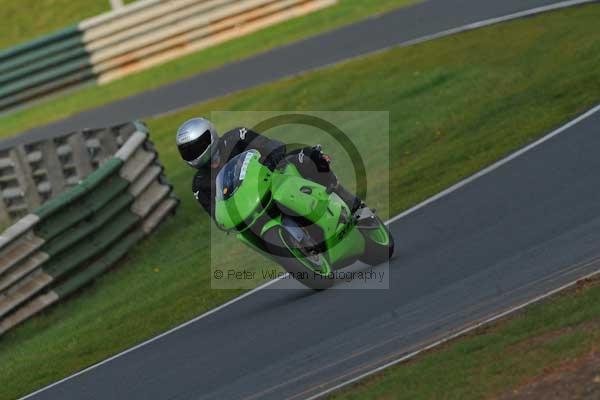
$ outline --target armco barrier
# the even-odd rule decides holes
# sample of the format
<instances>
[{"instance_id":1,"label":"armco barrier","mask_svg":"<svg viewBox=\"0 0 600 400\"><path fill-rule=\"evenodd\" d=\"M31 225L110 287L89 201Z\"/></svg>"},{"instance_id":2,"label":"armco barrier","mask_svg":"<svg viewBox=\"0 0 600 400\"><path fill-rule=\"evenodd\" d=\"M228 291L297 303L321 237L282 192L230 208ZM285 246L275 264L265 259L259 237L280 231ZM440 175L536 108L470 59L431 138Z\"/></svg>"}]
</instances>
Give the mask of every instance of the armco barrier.
<instances>
[{"instance_id":1,"label":"armco barrier","mask_svg":"<svg viewBox=\"0 0 600 400\"><path fill-rule=\"evenodd\" d=\"M76 26L67 28L48 36L0 52L0 110L7 109L44 95L81 83L95 80L104 83L169 60L222 42L288 19L334 4L336 0L142 0L119 9L81 22Z\"/></svg>"},{"instance_id":2,"label":"armco barrier","mask_svg":"<svg viewBox=\"0 0 600 400\"><path fill-rule=\"evenodd\" d=\"M134 123L128 123L100 129L89 129L60 135L49 139L31 142L0 150L0 224L5 226L33 210L46 201L78 183L114 154L141 125Z\"/></svg>"},{"instance_id":3,"label":"armco barrier","mask_svg":"<svg viewBox=\"0 0 600 400\"><path fill-rule=\"evenodd\" d=\"M80 183L49 201L7 229L0 237L0 335L6 331L85 285L114 265L133 245L156 228L177 206L178 200L172 196L172 187L165 182L156 153L147 139L148 134L143 125L137 123L138 128L113 157L107 160Z\"/></svg>"},{"instance_id":4,"label":"armco barrier","mask_svg":"<svg viewBox=\"0 0 600 400\"><path fill-rule=\"evenodd\" d=\"M82 40L83 33L76 25L47 36L35 40L0 52L0 110L9 108L49 93L95 78L89 55Z\"/></svg>"}]
</instances>

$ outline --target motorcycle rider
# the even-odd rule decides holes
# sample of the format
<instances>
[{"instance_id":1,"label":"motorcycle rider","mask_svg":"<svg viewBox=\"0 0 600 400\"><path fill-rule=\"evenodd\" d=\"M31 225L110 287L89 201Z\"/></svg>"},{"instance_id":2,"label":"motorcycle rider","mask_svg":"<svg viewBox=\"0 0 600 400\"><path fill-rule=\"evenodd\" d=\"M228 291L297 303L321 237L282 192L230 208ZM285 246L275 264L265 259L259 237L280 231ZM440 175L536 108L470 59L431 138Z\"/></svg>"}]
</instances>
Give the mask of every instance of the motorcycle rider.
<instances>
[{"instance_id":1,"label":"motorcycle rider","mask_svg":"<svg viewBox=\"0 0 600 400\"><path fill-rule=\"evenodd\" d=\"M335 192L349 207L353 213L364 205L361 200L343 188L330 168L330 158L321 151L320 146L302 148L286 153L286 146L281 142L266 137L244 127L236 128L219 137L216 129L210 121L204 118L193 118L183 123L179 128L176 135L176 143L181 156L188 164L197 170L193 178L192 189L195 198L214 220L214 205L215 179L219 171L229 160L247 150L256 149L261 153L261 162L273 171L280 162L288 162L294 164L298 169L301 175L326 187L331 192Z\"/></svg>"}]
</instances>

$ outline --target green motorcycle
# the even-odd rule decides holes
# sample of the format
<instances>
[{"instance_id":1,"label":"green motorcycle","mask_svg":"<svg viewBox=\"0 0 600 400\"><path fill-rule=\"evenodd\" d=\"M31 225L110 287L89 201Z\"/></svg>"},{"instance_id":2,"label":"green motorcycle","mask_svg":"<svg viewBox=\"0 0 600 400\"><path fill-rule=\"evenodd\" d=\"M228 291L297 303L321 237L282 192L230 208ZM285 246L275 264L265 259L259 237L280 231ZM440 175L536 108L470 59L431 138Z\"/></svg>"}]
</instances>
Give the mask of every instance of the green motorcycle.
<instances>
[{"instance_id":1,"label":"green motorcycle","mask_svg":"<svg viewBox=\"0 0 600 400\"><path fill-rule=\"evenodd\" d=\"M334 271L358 260L370 265L377 265L388 260L392 255L394 247L393 238L385 224L367 207L361 208L352 216L348 206L334 193L330 193L325 186L303 178L293 164L286 163L272 171L260 162L261 154L256 150L248 150L231 159L216 176L215 217L217 227L228 232L237 232L238 239L252 248L272 258L296 279L308 287L317 290L326 289L334 283Z\"/></svg>"}]
</instances>

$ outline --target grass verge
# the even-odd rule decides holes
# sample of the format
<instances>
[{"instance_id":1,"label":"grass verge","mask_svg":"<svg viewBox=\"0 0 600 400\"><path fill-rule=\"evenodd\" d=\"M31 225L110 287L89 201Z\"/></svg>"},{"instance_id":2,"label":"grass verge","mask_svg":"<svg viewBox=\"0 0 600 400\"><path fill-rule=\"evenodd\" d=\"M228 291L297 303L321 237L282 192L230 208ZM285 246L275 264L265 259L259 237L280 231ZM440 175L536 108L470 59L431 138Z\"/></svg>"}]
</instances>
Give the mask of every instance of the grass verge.
<instances>
[{"instance_id":1,"label":"grass verge","mask_svg":"<svg viewBox=\"0 0 600 400\"><path fill-rule=\"evenodd\" d=\"M41 125L64 118L70 115L120 99L221 66L258 53L347 24L418 1L419 0L339 0L338 4L305 16L290 20L208 49L203 50L104 85L88 85L57 96L53 96L27 107L0 116L0 137L8 136Z\"/></svg>"},{"instance_id":2,"label":"grass verge","mask_svg":"<svg viewBox=\"0 0 600 400\"><path fill-rule=\"evenodd\" d=\"M390 214L395 214L460 180L598 103L600 99L600 33L596 27L600 12L600 5L588 5L512 22L362 58L302 76L269 84L202 104L176 114L148 121L169 178L183 201L178 215L129 254L121 267L102 277L79 295L18 327L0 340L0 374L3 378L0 399L15 398L94 363L218 305L240 294L242 290L211 290L206 239L209 233L208 220L193 199L190 190L191 170L180 162L173 146L174 129L184 119L217 110L390 110ZM364 144L369 126L362 126L349 133L352 139ZM535 361L524 361L518 374L525 376L536 374ZM555 360L569 356L569 341L555 347ZM241 247L230 255L233 261L257 256ZM457 380L455 390L469 390L464 380ZM579 310L579 314L595 315L596 307ZM464 356L462 361L466 367L475 361ZM449 378L432 374L431 380ZM565 313L562 320L567 320L575 313ZM593 305L593 297L583 303ZM522 326L531 323L528 316Z\"/></svg>"},{"instance_id":3,"label":"grass verge","mask_svg":"<svg viewBox=\"0 0 600 400\"><path fill-rule=\"evenodd\" d=\"M0 0L0 20L5 22L0 25L0 49L4 49L77 23L83 19L102 13L110 9L110 4L108 0L81 0L77 1L69 0Z\"/></svg>"}]
</instances>

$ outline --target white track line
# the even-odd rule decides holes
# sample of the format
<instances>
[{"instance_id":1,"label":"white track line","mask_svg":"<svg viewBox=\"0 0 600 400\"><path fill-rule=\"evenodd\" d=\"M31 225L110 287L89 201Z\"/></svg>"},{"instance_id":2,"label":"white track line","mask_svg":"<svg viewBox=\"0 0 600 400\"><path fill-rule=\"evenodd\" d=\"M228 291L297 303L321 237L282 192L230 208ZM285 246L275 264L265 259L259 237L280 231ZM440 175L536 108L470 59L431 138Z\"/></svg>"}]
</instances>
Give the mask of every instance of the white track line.
<instances>
[{"instance_id":1,"label":"white track line","mask_svg":"<svg viewBox=\"0 0 600 400\"><path fill-rule=\"evenodd\" d=\"M585 113L535 142L501 160L470 177L460 182L387 221L388 225L432 203L496 169L528 151L552 138L592 115L600 110L600 104ZM129 353L213 314L285 278L286 274L249 291L197 317L143 342L60 380L46 386L19 399L25 400L62 383ZM404 46L430 40L451 34L486 26L497 23L581 4L597 2L599 0L571 0L520 12L501 17L485 20L424 37L400 44L400 46ZM480 324L480 325L498 318L519 308L515 308ZM435 343L414 353L415 355L422 351L435 347ZM336 388L342 387L361 378L356 378L351 381L340 384ZM463 333L459 333L438 342L440 344ZM384 368L382 367L363 375L368 375ZM388 365L392 365L402 360L396 360ZM316 396L318 397L330 391L326 391ZM402 359L411 358L409 354ZM566 286L571 286L574 282Z\"/></svg>"},{"instance_id":2,"label":"white track line","mask_svg":"<svg viewBox=\"0 0 600 400\"><path fill-rule=\"evenodd\" d=\"M404 362L422 353L470 332L488 324L511 314L558 293L575 285L577 282L595 277L596 275L600 274L600 270L597 270L573 281L523 303L493 316L485 320L472 325L415 351L358 376L319 393L304 400L314 400L321 397L383 370L394 365Z\"/></svg>"},{"instance_id":3,"label":"white track line","mask_svg":"<svg viewBox=\"0 0 600 400\"><path fill-rule=\"evenodd\" d=\"M277 79L287 79L304 75L308 73L321 70L330 67L384 52L394 48L411 46L417 44L451 35L476 29L512 20L531 16L542 13L584 4L598 2L599 0L569 0L518 12L499 17L484 20L471 23L458 27L423 36L376 49L363 52L353 56L339 59L332 62L299 71L283 76ZM189 108L194 104L185 104L154 115L152 117L159 117L171 115ZM278 48L285 48L291 46L299 42L311 40L320 35L316 34L292 43L286 44ZM252 84L251 86L221 94L218 97L226 96L257 86ZM249 57L249 59L259 57L273 50L266 51ZM378 18L386 13L371 16L370 18ZM233 64L238 64L246 60L241 60ZM359 21L353 24L358 24L362 21ZM269 82L263 82L259 84L265 84ZM208 101L212 99L206 99L202 101ZM344 27L334 29L343 29Z\"/></svg>"},{"instance_id":4,"label":"white track line","mask_svg":"<svg viewBox=\"0 0 600 400\"><path fill-rule=\"evenodd\" d=\"M285 276L281 276L274 280L270 281L251 290L205 313L193 319L179 325L171 329L119 353L69 376L42 388L19 399L24 400L80 375L120 357L157 340L198 321L199 320L209 316L239 301L268 286L273 284Z\"/></svg>"},{"instance_id":5,"label":"white track line","mask_svg":"<svg viewBox=\"0 0 600 400\"><path fill-rule=\"evenodd\" d=\"M483 176L495 170L527 152L560 134L573 126L589 117L600 110L600 103L594 107L578 117L534 142L513 153L488 167L469 177L461 181L447 189L394 217L387 222L392 223L399 219L411 214L424 207L457 190Z\"/></svg>"},{"instance_id":6,"label":"white track line","mask_svg":"<svg viewBox=\"0 0 600 400\"><path fill-rule=\"evenodd\" d=\"M296 76L301 76L309 72L325 69L325 68L382 53L395 48L406 47L452 35L477 29L513 20L527 17L542 13L548 12L580 5L595 3L599 2L600 0L569 0L518 12L499 17L492 18L467 24L459 27L446 30L397 43L374 50L369 50L354 56L344 58L312 68L298 72L282 78L284 79ZM178 109L166 112L168 114L190 107L190 105L186 106L180 107ZM302 40L308 40L313 37L310 37Z\"/></svg>"},{"instance_id":7,"label":"white track line","mask_svg":"<svg viewBox=\"0 0 600 400\"><path fill-rule=\"evenodd\" d=\"M531 9L518 12L499 17L484 20L464 25L460 27L450 29L403 42L397 45L390 46L384 49L378 50L377 51L387 50L394 47L400 47L412 45L455 34L488 26L512 20L526 17L542 13L585 4L598 2L598 0L568 0L566 1L560 2L545 6L542 6Z\"/></svg>"}]
</instances>

